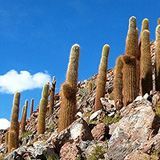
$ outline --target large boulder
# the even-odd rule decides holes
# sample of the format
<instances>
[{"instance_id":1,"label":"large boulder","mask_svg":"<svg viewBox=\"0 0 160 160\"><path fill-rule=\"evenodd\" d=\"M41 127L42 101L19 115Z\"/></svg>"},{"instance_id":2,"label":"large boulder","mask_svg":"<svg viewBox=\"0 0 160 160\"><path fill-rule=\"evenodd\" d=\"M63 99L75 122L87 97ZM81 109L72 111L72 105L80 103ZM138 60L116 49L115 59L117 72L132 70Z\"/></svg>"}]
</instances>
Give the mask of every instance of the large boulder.
<instances>
[{"instance_id":1,"label":"large boulder","mask_svg":"<svg viewBox=\"0 0 160 160\"><path fill-rule=\"evenodd\" d=\"M100 141L105 140L106 136L107 138L109 133L109 128L107 124L103 123L101 123L99 124L93 128L91 132L94 138L94 140Z\"/></svg>"},{"instance_id":2,"label":"large boulder","mask_svg":"<svg viewBox=\"0 0 160 160\"><path fill-rule=\"evenodd\" d=\"M75 121L68 127L64 130L59 133L59 134L52 138L52 142L56 147L57 151L59 151L63 145L67 142L71 142L71 143L75 142L76 144L80 144L82 140L83 141L92 140L93 138L92 134L91 133L90 129L87 123L83 118L80 118Z\"/></svg>"},{"instance_id":3,"label":"large boulder","mask_svg":"<svg viewBox=\"0 0 160 160\"><path fill-rule=\"evenodd\" d=\"M143 145L146 142L151 138L152 133L154 133L158 132L159 124L158 125L159 122L158 118L155 114L149 101L143 99L142 101L134 101L133 103L122 109L121 114L122 112L123 117L118 123L116 126L108 143L108 149L107 153L109 158L113 160L121 160L125 158L128 154L132 153L136 149Z\"/></svg>"}]
</instances>

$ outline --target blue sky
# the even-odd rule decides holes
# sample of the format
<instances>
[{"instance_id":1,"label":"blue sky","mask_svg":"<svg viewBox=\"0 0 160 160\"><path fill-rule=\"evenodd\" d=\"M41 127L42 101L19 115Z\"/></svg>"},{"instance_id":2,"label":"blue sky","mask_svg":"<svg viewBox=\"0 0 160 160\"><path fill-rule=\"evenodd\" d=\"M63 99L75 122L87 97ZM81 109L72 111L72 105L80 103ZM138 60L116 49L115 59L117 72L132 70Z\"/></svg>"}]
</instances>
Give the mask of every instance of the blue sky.
<instances>
[{"instance_id":1,"label":"blue sky","mask_svg":"<svg viewBox=\"0 0 160 160\"><path fill-rule=\"evenodd\" d=\"M34 111L39 103L41 96L42 84L56 76L57 81L56 92L59 92L60 86L65 80L65 78L71 45L78 43L81 48L80 54L79 71L79 80L89 79L92 76L98 72L98 68L101 56L102 47L106 43L110 45L110 51L109 55L108 68L114 67L116 59L119 55L123 54L125 50L125 41L128 29L128 21L131 16L136 16L138 29L141 30L141 23L144 18L148 18L150 22L151 41L155 39L155 29L157 24L157 20L160 16L160 0L153 0L95 0L13 0L0 0L0 52L1 56L0 61L0 118L5 118L10 120L14 90L21 90L20 114L20 118L25 99L29 99L29 109L31 97L35 99Z\"/></svg>"}]
</instances>

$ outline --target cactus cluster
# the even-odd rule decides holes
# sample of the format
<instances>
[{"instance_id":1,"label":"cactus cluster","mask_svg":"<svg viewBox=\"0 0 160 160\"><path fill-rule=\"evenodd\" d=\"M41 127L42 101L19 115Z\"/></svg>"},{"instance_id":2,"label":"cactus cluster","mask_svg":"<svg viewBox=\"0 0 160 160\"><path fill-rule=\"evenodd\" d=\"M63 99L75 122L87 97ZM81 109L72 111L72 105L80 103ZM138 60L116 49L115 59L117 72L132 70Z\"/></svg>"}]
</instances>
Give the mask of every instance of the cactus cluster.
<instances>
[{"instance_id":1,"label":"cactus cluster","mask_svg":"<svg viewBox=\"0 0 160 160\"><path fill-rule=\"evenodd\" d=\"M129 28L126 40L126 47L125 54L117 58L114 83L114 97L116 108L118 109L122 107L122 105L126 106L134 100L139 94L139 92L142 96L146 93L150 93L149 92L152 88L152 68L150 50L150 37L148 27L149 29L149 22L147 18L145 18L142 22L141 31L139 40L139 44L138 41L138 30L136 27L136 19L134 16L130 18L129 23ZM123 105L122 103L123 100Z\"/></svg>"}]
</instances>

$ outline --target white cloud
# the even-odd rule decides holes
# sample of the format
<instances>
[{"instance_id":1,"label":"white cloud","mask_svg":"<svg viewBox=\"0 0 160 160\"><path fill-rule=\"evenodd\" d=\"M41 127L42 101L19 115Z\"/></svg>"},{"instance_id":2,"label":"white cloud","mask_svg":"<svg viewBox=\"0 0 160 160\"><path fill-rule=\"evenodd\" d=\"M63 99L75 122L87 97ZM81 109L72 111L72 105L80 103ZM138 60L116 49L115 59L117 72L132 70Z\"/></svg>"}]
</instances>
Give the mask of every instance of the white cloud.
<instances>
[{"instance_id":1,"label":"white cloud","mask_svg":"<svg viewBox=\"0 0 160 160\"><path fill-rule=\"evenodd\" d=\"M3 118L1 118L0 121L0 129L8 129L6 128L10 127L10 123L7 119Z\"/></svg>"},{"instance_id":2,"label":"white cloud","mask_svg":"<svg viewBox=\"0 0 160 160\"><path fill-rule=\"evenodd\" d=\"M9 93L11 94L16 92L17 91L21 91L29 90L37 88L42 88L45 83L47 82L51 82L51 78L49 74L40 72L36 73L33 75L32 75L27 71L20 71L20 73L19 73L15 70L10 70L10 71L3 75L0 75L0 92L5 93Z\"/></svg>"}]
</instances>

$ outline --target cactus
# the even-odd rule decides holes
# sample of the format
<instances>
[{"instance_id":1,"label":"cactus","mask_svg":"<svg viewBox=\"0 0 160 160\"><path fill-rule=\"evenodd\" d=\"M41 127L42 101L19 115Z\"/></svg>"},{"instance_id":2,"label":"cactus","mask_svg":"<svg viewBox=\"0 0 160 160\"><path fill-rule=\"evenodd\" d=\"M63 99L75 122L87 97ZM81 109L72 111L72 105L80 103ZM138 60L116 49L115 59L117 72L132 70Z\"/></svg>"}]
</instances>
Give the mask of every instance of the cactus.
<instances>
[{"instance_id":1,"label":"cactus","mask_svg":"<svg viewBox=\"0 0 160 160\"><path fill-rule=\"evenodd\" d=\"M8 145L8 138L9 132L8 130L5 134L5 144Z\"/></svg>"},{"instance_id":2,"label":"cactus","mask_svg":"<svg viewBox=\"0 0 160 160\"><path fill-rule=\"evenodd\" d=\"M142 39L141 41L142 37L142 34L144 30L148 30L149 28L149 21L146 17L145 19L143 19L141 27L141 31L139 40L138 44L138 48L139 54L138 53L136 68L137 66L137 77L138 87L137 85L138 92L140 89L140 93L141 91L140 76L140 64L141 50L141 45L142 41L141 43Z\"/></svg>"},{"instance_id":3,"label":"cactus","mask_svg":"<svg viewBox=\"0 0 160 160\"><path fill-rule=\"evenodd\" d=\"M125 54L130 55L136 57L138 44L138 38L136 26L136 19L133 15L129 20L129 28L126 40L126 45Z\"/></svg>"},{"instance_id":4,"label":"cactus","mask_svg":"<svg viewBox=\"0 0 160 160\"><path fill-rule=\"evenodd\" d=\"M38 117L38 122L37 135L43 134L45 131L45 124L46 110L48 103L48 97L49 83L46 83L43 88L42 95L42 99L41 97L40 103Z\"/></svg>"},{"instance_id":5,"label":"cactus","mask_svg":"<svg viewBox=\"0 0 160 160\"><path fill-rule=\"evenodd\" d=\"M135 89L136 87L136 58L134 56L124 55L122 59L123 61L123 71L122 69L123 77L123 102L124 106L126 106L130 103L136 98L137 90Z\"/></svg>"},{"instance_id":6,"label":"cactus","mask_svg":"<svg viewBox=\"0 0 160 160\"><path fill-rule=\"evenodd\" d=\"M9 132L8 145L8 152L11 152L12 150L17 148L19 143L19 124L18 120L19 112L20 94L20 92L16 92L14 96L13 103L12 113L11 118L11 124Z\"/></svg>"},{"instance_id":7,"label":"cactus","mask_svg":"<svg viewBox=\"0 0 160 160\"><path fill-rule=\"evenodd\" d=\"M156 28L156 33L155 48L155 63L156 69L155 67L156 71L156 90L159 91L160 91L160 26L159 24Z\"/></svg>"},{"instance_id":8,"label":"cactus","mask_svg":"<svg viewBox=\"0 0 160 160\"><path fill-rule=\"evenodd\" d=\"M116 109L121 109L119 108L123 107L123 96L122 92L123 86L123 76L122 72L123 66L122 56L119 56L116 61L115 74L113 87L114 89L114 98Z\"/></svg>"},{"instance_id":9,"label":"cactus","mask_svg":"<svg viewBox=\"0 0 160 160\"><path fill-rule=\"evenodd\" d=\"M56 82L55 76L54 75L52 85L50 89L50 101L49 114L51 115L53 113L54 101L55 88Z\"/></svg>"},{"instance_id":10,"label":"cactus","mask_svg":"<svg viewBox=\"0 0 160 160\"><path fill-rule=\"evenodd\" d=\"M89 81L88 86L88 95L92 90L92 83L93 82Z\"/></svg>"},{"instance_id":11,"label":"cactus","mask_svg":"<svg viewBox=\"0 0 160 160\"><path fill-rule=\"evenodd\" d=\"M33 112L34 100L32 97L31 102L30 112L30 116L31 116Z\"/></svg>"},{"instance_id":12,"label":"cactus","mask_svg":"<svg viewBox=\"0 0 160 160\"><path fill-rule=\"evenodd\" d=\"M160 18L158 18L157 23L157 25L160 25Z\"/></svg>"},{"instance_id":13,"label":"cactus","mask_svg":"<svg viewBox=\"0 0 160 160\"><path fill-rule=\"evenodd\" d=\"M77 84L78 70L79 56L80 48L78 44L76 44L72 46L70 54L70 58L68 66L67 74L66 78L66 82L64 82L61 86L61 90L60 92L62 99L60 107L59 115L58 128L58 132L62 131L63 130L69 126L75 119L76 112L76 100Z\"/></svg>"},{"instance_id":14,"label":"cactus","mask_svg":"<svg viewBox=\"0 0 160 160\"><path fill-rule=\"evenodd\" d=\"M96 95L95 100L95 108L94 110L96 111L102 109L102 105L100 99L100 98L105 96L105 93L106 79L107 66L108 60L109 50L110 48L108 44L107 44L105 45L104 46L102 52L102 56L101 61L99 67L99 71L97 79Z\"/></svg>"},{"instance_id":15,"label":"cactus","mask_svg":"<svg viewBox=\"0 0 160 160\"><path fill-rule=\"evenodd\" d=\"M25 107L24 105L22 114L21 123L21 132L25 132L26 119L27 115L28 101L27 99L25 102Z\"/></svg>"},{"instance_id":16,"label":"cactus","mask_svg":"<svg viewBox=\"0 0 160 160\"><path fill-rule=\"evenodd\" d=\"M151 62L150 47L150 34L148 30L144 30L142 33L141 42L141 51L140 68L140 89L142 97L145 93L149 93L152 88L152 66Z\"/></svg>"}]
</instances>

